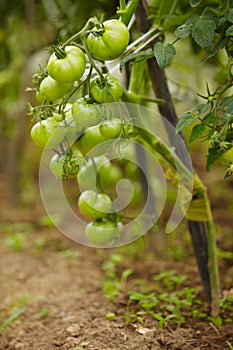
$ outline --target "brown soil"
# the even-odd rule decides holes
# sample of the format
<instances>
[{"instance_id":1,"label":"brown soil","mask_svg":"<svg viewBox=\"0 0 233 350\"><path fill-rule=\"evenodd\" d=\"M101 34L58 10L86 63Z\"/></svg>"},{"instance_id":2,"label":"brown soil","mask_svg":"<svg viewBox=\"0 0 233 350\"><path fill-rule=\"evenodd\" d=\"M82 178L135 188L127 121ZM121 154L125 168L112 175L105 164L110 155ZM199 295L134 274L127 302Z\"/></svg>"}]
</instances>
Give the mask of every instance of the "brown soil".
<instances>
[{"instance_id":1,"label":"brown soil","mask_svg":"<svg viewBox=\"0 0 233 350\"><path fill-rule=\"evenodd\" d=\"M104 272L101 267L104 259L116 249L109 250L100 255L97 250L79 245L67 239L53 228L36 226L36 212L8 211L4 209L1 216L2 223L11 223L23 221L33 222L34 231L24 242L21 250L15 251L5 244L6 232L1 231L0 258L1 273L0 278L0 325L14 311L26 306L26 311L0 333L0 350L51 350L56 349L63 350L67 349L104 350L116 350L179 349L186 350L209 349L228 349L227 340L233 344L233 325L229 322L218 328L209 322L203 322L192 319L179 329L167 326L163 329L158 327L158 322L146 316L144 325L136 323L126 325L124 319L126 307L126 292L112 302L103 296L101 281ZM133 283L134 278L142 278L150 283L152 275L164 269L174 269L179 273L193 276L189 283L201 291L200 281L191 249L189 248L185 262L157 254L149 255L147 259L143 253L139 257L129 258L125 264L125 268L133 268L134 272L129 283ZM224 289L227 281L232 280L232 261L227 263L221 262L221 276ZM117 316L111 321L107 320L105 315L113 311ZM228 224L224 221L229 233L230 218L228 214ZM41 248L38 242L42 242Z\"/></svg>"}]
</instances>

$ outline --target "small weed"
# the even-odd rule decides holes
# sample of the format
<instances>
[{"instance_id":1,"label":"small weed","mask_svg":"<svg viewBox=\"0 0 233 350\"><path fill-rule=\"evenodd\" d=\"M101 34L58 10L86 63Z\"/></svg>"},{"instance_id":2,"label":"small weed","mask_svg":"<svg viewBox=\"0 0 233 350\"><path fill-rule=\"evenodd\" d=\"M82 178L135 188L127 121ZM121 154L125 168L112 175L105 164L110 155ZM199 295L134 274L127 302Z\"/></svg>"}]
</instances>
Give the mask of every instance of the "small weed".
<instances>
[{"instance_id":1,"label":"small weed","mask_svg":"<svg viewBox=\"0 0 233 350\"><path fill-rule=\"evenodd\" d=\"M152 289L144 292L130 291L125 318L126 323L135 322L135 321L143 323L145 315L149 315L156 319L158 322L159 327L163 328L167 323L167 322L172 320L178 327L185 323L186 319L190 317L206 318L207 314L199 312L202 302L195 297L197 293L195 289L186 287L177 291L172 290L186 280L186 276L180 276L175 274L175 271L162 273L156 276L156 281L165 281L165 285L168 290L169 291L161 293L160 291L161 287L157 285L153 286ZM177 278L171 280L171 282L167 282L168 276L176 276Z\"/></svg>"},{"instance_id":2,"label":"small weed","mask_svg":"<svg viewBox=\"0 0 233 350\"><path fill-rule=\"evenodd\" d=\"M120 292L124 291L128 277L133 273L133 269L126 269L121 272L120 276L117 272L117 268L121 267L124 261L124 256L121 254L119 254L114 253L109 256L108 260L103 263L102 265L102 269L103 269L105 273L105 277L102 279L104 294L109 300L114 300L117 295L119 295Z\"/></svg>"},{"instance_id":3,"label":"small weed","mask_svg":"<svg viewBox=\"0 0 233 350\"><path fill-rule=\"evenodd\" d=\"M59 252L60 257L69 259L70 258L76 257L80 255L80 253L79 252L68 248L69 249L62 250L64 251Z\"/></svg>"},{"instance_id":4,"label":"small weed","mask_svg":"<svg viewBox=\"0 0 233 350\"><path fill-rule=\"evenodd\" d=\"M89 344L89 342L84 342L80 344L81 346L73 348L73 350L85 350L86 346L90 345Z\"/></svg>"},{"instance_id":5,"label":"small weed","mask_svg":"<svg viewBox=\"0 0 233 350\"><path fill-rule=\"evenodd\" d=\"M127 269L123 271L119 279L116 274L111 272L111 273L108 277L103 279L103 285L104 295L111 301L115 299L115 297L119 295L119 293L124 291L125 289L127 279L133 272L133 270L129 269Z\"/></svg>"},{"instance_id":6,"label":"small weed","mask_svg":"<svg viewBox=\"0 0 233 350\"><path fill-rule=\"evenodd\" d=\"M42 238L39 238L35 240L34 245L36 252L40 253L45 249L46 245L46 239Z\"/></svg>"},{"instance_id":7,"label":"small weed","mask_svg":"<svg viewBox=\"0 0 233 350\"><path fill-rule=\"evenodd\" d=\"M178 273L174 270L170 270L168 271L164 271L154 276L153 279L154 281L159 282L161 283L163 287L165 287L170 291L174 290L178 287L180 287L187 278L187 276L176 274Z\"/></svg>"},{"instance_id":8,"label":"small weed","mask_svg":"<svg viewBox=\"0 0 233 350\"><path fill-rule=\"evenodd\" d=\"M27 311L27 307L22 307L18 309L17 310L12 312L9 317L4 320L0 325L0 331L5 331L8 326L15 321L24 313Z\"/></svg>"},{"instance_id":9,"label":"small weed","mask_svg":"<svg viewBox=\"0 0 233 350\"><path fill-rule=\"evenodd\" d=\"M39 312L39 315L41 319L45 319L48 315L49 313L49 309L45 307L42 307Z\"/></svg>"},{"instance_id":10,"label":"small weed","mask_svg":"<svg viewBox=\"0 0 233 350\"><path fill-rule=\"evenodd\" d=\"M219 248L218 247L217 254L218 252L218 257L222 259L232 259L233 257L233 252L229 251L225 251Z\"/></svg>"},{"instance_id":11,"label":"small weed","mask_svg":"<svg viewBox=\"0 0 233 350\"><path fill-rule=\"evenodd\" d=\"M51 216L45 215L41 216L38 220L38 224L43 227L53 227L55 222L55 224L58 224L59 223L61 219L60 218L58 215L54 215L51 219Z\"/></svg>"},{"instance_id":12,"label":"small weed","mask_svg":"<svg viewBox=\"0 0 233 350\"><path fill-rule=\"evenodd\" d=\"M230 350L233 350L233 345L228 341L226 341L226 343L228 346Z\"/></svg>"},{"instance_id":13,"label":"small weed","mask_svg":"<svg viewBox=\"0 0 233 350\"><path fill-rule=\"evenodd\" d=\"M1 228L6 235L4 242L8 247L14 251L18 251L22 250L25 242L29 235L30 236L34 231L34 225L30 223L26 222L18 222L16 223L9 223L3 224Z\"/></svg>"}]
</instances>

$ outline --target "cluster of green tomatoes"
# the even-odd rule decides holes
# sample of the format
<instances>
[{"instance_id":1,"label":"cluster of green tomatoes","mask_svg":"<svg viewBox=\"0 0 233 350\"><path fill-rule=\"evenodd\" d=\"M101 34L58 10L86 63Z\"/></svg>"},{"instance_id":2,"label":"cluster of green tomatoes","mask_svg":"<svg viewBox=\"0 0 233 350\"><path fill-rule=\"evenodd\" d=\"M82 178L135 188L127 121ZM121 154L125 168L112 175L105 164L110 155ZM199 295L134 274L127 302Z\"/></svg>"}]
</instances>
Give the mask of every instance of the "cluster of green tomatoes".
<instances>
[{"instance_id":1,"label":"cluster of green tomatoes","mask_svg":"<svg viewBox=\"0 0 233 350\"><path fill-rule=\"evenodd\" d=\"M41 105L30 109L35 122L31 129L31 138L36 145L55 150L50 162L51 171L58 179L77 178L81 193L78 199L78 208L84 219L92 220L87 224L85 233L88 241L98 245L104 245L121 236L123 231L122 217L113 206L113 188L122 177L131 177L135 183L135 189L131 202L133 206L141 199L140 184L137 178L137 166L131 161L121 161L120 165L110 160L107 153L110 145L118 140L119 145L127 139L126 126L123 119L111 113L111 110L101 108L100 104L119 101L124 90L118 79L108 73L105 62L118 58L125 50L129 42L130 35L128 29L120 20L112 19L101 23L95 19L90 21L78 35L74 36L78 43L70 39L64 44L53 48L53 52L48 60L47 66L40 74L36 74L33 79L35 86L36 96Z\"/></svg>"}]
</instances>

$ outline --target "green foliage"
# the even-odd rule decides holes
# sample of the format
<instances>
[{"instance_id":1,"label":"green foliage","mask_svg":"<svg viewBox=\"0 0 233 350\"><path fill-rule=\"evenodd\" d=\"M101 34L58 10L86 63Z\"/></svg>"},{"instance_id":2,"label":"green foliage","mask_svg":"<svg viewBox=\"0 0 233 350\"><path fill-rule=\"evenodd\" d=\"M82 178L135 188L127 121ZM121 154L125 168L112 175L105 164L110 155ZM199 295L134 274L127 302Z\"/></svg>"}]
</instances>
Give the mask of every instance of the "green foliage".
<instances>
[{"instance_id":1,"label":"green foliage","mask_svg":"<svg viewBox=\"0 0 233 350\"><path fill-rule=\"evenodd\" d=\"M189 138L189 142L193 142L196 138L201 138L208 141L209 146L208 151L206 168L209 171L212 164L233 147L233 117L231 113L232 109L233 100L232 96L225 96L225 92L231 87L231 83L227 85L211 94L207 85L208 96L200 96L208 101L205 103L198 105L191 110L184 113L180 118L176 128L177 132L181 131L195 122L195 124L191 130ZM225 177L232 175L227 172ZM228 166L233 162L230 160Z\"/></svg>"},{"instance_id":2,"label":"green foliage","mask_svg":"<svg viewBox=\"0 0 233 350\"><path fill-rule=\"evenodd\" d=\"M26 312L27 308L28 307L22 307L13 312L11 314L6 320L4 320L0 326L0 331L2 331L6 330L7 327L19 318L22 314Z\"/></svg>"},{"instance_id":3,"label":"green foliage","mask_svg":"<svg viewBox=\"0 0 233 350\"><path fill-rule=\"evenodd\" d=\"M2 229L5 233L5 237L4 242L8 247L14 251L18 251L22 250L28 238L34 231L34 225L30 223L26 222L20 222L16 223L6 223L1 225Z\"/></svg>"},{"instance_id":4,"label":"green foliage","mask_svg":"<svg viewBox=\"0 0 233 350\"><path fill-rule=\"evenodd\" d=\"M173 45L169 44L165 45L163 43L159 42L157 42L154 46L154 54L161 69L165 68L168 65L176 53L176 51Z\"/></svg>"}]
</instances>

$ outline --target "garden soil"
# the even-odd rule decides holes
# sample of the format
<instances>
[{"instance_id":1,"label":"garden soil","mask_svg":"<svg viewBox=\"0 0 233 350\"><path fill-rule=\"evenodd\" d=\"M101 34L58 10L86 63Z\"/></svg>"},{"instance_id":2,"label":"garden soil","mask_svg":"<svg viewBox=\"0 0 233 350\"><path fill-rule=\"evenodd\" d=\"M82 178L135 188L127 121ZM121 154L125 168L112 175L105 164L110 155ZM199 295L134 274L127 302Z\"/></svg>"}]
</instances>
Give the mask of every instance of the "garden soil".
<instances>
[{"instance_id":1,"label":"garden soil","mask_svg":"<svg viewBox=\"0 0 233 350\"><path fill-rule=\"evenodd\" d=\"M38 225L38 217L45 214L42 207L26 211L21 209L15 210L7 208L1 202L0 283L0 325L5 325L0 334L0 350L121 350L166 350L194 350L207 349L212 350L229 349L226 340L233 344L233 325L229 322L220 327L216 327L213 323L189 319L188 323L179 328L167 325L163 328L159 327L155 319L146 316L143 325L137 322L126 325L124 317L127 305L127 295L123 293L112 302L103 295L102 280L104 273L102 266L107 256L117 250L113 249L101 253L97 250L83 246L69 240L54 228ZM162 254L153 254L152 258L148 259L142 257L129 259L125 267L133 269L133 274L129 277L129 282L135 278L145 280L149 283L153 275L163 269L173 269L178 273L193 276L189 286L199 289L201 298L204 298L194 258L191 253L187 261L164 258ZM13 249L6 241L8 225L19 222L27 222L33 226L33 232L25 240L19 250ZM233 273L232 262L228 260L221 262L221 277L224 290L230 290L226 280L232 280ZM218 206L214 212L219 222L229 228L232 222L229 214ZM112 320L107 320L106 315L112 311L117 316ZM19 316L9 320L9 315L14 315L19 310ZM224 220L219 211L227 215ZM4 323L8 318L9 324Z\"/></svg>"}]
</instances>

